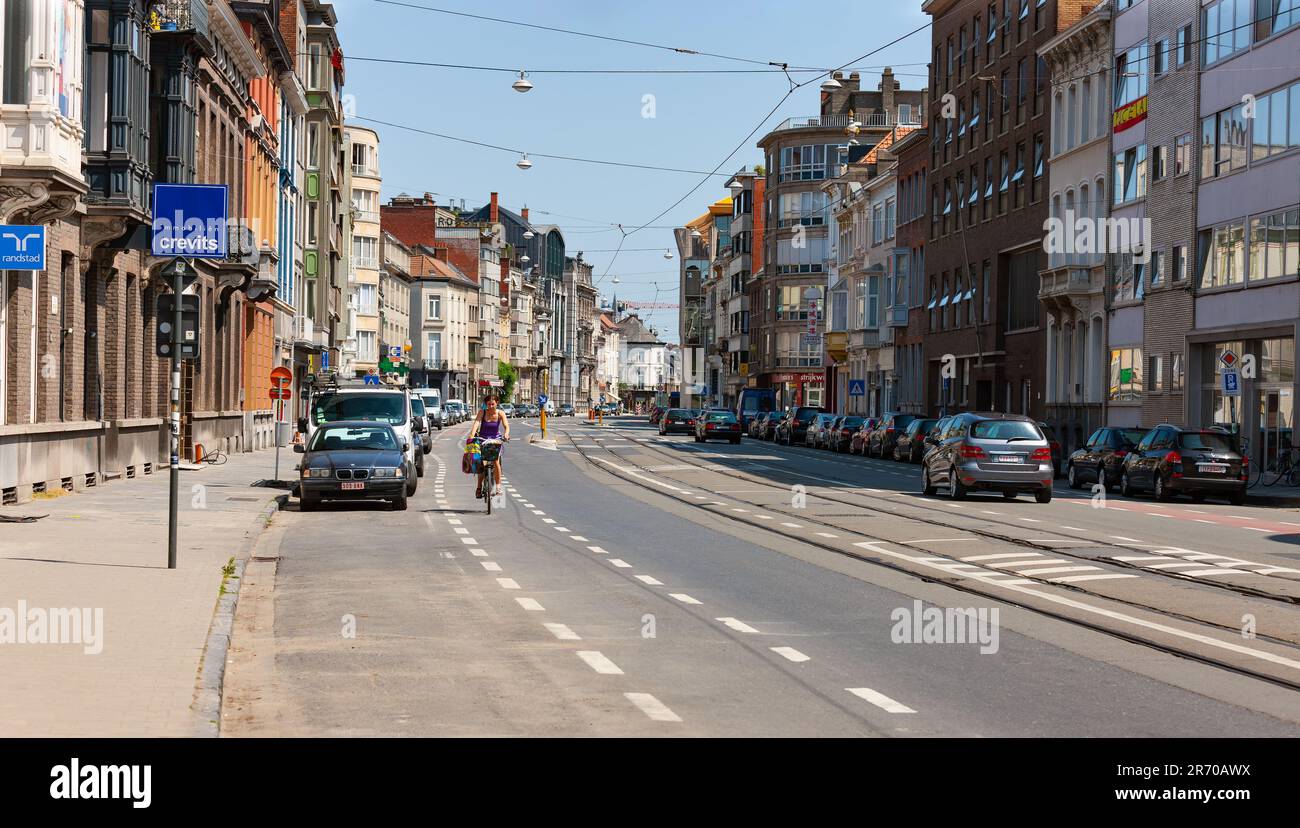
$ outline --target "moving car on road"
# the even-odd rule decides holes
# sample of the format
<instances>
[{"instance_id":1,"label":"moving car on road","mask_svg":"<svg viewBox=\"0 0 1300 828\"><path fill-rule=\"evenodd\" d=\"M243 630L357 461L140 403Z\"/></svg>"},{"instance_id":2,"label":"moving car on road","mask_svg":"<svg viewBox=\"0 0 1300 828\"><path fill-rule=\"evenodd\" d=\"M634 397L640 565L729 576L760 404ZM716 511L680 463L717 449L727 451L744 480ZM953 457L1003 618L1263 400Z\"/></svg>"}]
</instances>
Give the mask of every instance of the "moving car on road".
<instances>
[{"instance_id":1,"label":"moving car on road","mask_svg":"<svg viewBox=\"0 0 1300 828\"><path fill-rule=\"evenodd\" d=\"M955 415L949 421L943 433L936 438L937 444L922 460L922 483L924 495L935 495L937 485L946 486L953 500L963 500L970 491L997 491L1009 500L1021 493L1033 492L1038 503L1049 503L1052 498L1053 471L1049 444L1035 421L1025 416L987 412Z\"/></svg>"},{"instance_id":2,"label":"moving car on road","mask_svg":"<svg viewBox=\"0 0 1300 828\"><path fill-rule=\"evenodd\" d=\"M1084 446L1073 452L1067 460L1065 472L1068 484L1074 490L1090 483L1100 483L1108 489L1118 486L1125 459L1136 447L1149 430L1145 428L1104 427L1096 430L1091 434Z\"/></svg>"},{"instance_id":3,"label":"moving car on road","mask_svg":"<svg viewBox=\"0 0 1300 828\"><path fill-rule=\"evenodd\" d=\"M559 406L557 413L558 416L573 416L575 411L573 405L569 403L564 403Z\"/></svg>"},{"instance_id":4,"label":"moving car on road","mask_svg":"<svg viewBox=\"0 0 1300 828\"><path fill-rule=\"evenodd\" d=\"M825 412L819 407L801 406L787 411L778 422L775 428L774 441L788 445L805 442L809 426L817 415Z\"/></svg>"},{"instance_id":5,"label":"moving car on road","mask_svg":"<svg viewBox=\"0 0 1300 828\"><path fill-rule=\"evenodd\" d=\"M894 459L893 452L898 436L907 425L917 417L913 414L890 412L885 412L877 428L870 432L868 446L868 455L883 459L887 458Z\"/></svg>"},{"instance_id":6,"label":"moving car on road","mask_svg":"<svg viewBox=\"0 0 1300 828\"><path fill-rule=\"evenodd\" d=\"M908 423L896 440L893 455L893 460L914 463L920 463L927 447L924 439L931 431L938 421L937 419L917 418Z\"/></svg>"},{"instance_id":7,"label":"moving car on road","mask_svg":"<svg viewBox=\"0 0 1300 828\"><path fill-rule=\"evenodd\" d=\"M407 509L407 480L413 469L404 455L411 449L391 425L363 420L343 421L325 423L317 428L307 442L294 445L294 451L304 455L300 467L299 495L301 512L313 511L325 500L387 500L396 511Z\"/></svg>"},{"instance_id":8,"label":"moving car on road","mask_svg":"<svg viewBox=\"0 0 1300 828\"><path fill-rule=\"evenodd\" d=\"M1221 429L1186 428L1172 425L1161 425L1152 429L1124 459L1120 477L1120 489L1124 496L1131 497L1142 491L1152 491L1158 501L1167 501L1177 493L1188 493L1195 502L1202 502L1208 494L1225 497L1235 506L1245 503L1249 467L1247 458L1240 453L1232 436Z\"/></svg>"},{"instance_id":9,"label":"moving car on road","mask_svg":"<svg viewBox=\"0 0 1300 828\"><path fill-rule=\"evenodd\" d=\"M694 413L691 409L673 408L665 411L660 420L658 433L662 436L674 433L692 433L694 428Z\"/></svg>"},{"instance_id":10,"label":"moving car on road","mask_svg":"<svg viewBox=\"0 0 1300 828\"><path fill-rule=\"evenodd\" d=\"M741 442L741 425L735 414L728 410L711 410L703 413L695 419L694 433L696 442L705 442L710 439L728 439L733 445Z\"/></svg>"}]
</instances>

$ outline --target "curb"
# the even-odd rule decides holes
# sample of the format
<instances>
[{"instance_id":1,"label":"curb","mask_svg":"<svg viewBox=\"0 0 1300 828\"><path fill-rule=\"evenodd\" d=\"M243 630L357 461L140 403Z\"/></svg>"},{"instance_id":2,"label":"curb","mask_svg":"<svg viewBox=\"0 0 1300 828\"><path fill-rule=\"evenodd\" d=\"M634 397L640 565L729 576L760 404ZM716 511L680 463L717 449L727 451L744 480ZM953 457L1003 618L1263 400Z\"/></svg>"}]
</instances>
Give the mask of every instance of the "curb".
<instances>
[{"instance_id":1,"label":"curb","mask_svg":"<svg viewBox=\"0 0 1300 828\"><path fill-rule=\"evenodd\" d=\"M260 538L268 520L287 503L289 495L281 494L270 499L256 517L256 529L235 552L234 570L225 594L219 597L214 610L197 676L194 697L191 707L194 736L214 738L220 736L220 714L225 668L243 574L249 555Z\"/></svg>"},{"instance_id":2,"label":"curb","mask_svg":"<svg viewBox=\"0 0 1300 828\"><path fill-rule=\"evenodd\" d=\"M1284 496L1268 496L1251 494L1248 489L1246 500L1247 504L1264 507L1281 508L1291 508L1300 507L1300 496L1282 495Z\"/></svg>"}]
</instances>

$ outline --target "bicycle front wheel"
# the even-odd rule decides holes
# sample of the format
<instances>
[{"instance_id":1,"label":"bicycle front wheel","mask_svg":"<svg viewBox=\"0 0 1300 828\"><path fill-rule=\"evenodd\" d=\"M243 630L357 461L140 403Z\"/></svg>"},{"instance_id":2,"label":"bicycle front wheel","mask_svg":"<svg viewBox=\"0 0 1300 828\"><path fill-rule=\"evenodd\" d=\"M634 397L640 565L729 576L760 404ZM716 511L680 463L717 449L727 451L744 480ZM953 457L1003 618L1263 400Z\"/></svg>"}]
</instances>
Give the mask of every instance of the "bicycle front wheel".
<instances>
[{"instance_id":1,"label":"bicycle front wheel","mask_svg":"<svg viewBox=\"0 0 1300 828\"><path fill-rule=\"evenodd\" d=\"M486 512L489 516L492 511L492 505L493 495L495 488L494 474L492 466L488 465L485 476L485 491Z\"/></svg>"}]
</instances>

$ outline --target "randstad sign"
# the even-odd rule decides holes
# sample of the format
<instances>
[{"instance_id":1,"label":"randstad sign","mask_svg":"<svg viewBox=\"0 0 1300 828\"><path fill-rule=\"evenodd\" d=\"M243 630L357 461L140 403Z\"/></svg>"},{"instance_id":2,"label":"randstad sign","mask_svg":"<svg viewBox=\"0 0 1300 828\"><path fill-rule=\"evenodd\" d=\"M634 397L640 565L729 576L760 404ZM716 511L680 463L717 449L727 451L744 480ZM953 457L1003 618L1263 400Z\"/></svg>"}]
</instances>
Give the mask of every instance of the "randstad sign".
<instances>
[{"instance_id":1,"label":"randstad sign","mask_svg":"<svg viewBox=\"0 0 1300 828\"><path fill-rule=\"evenodd\" d=\"M1141 122L1146 119L1148 110L1148 97L1144 96L1118 109L1113 114L1113 133L1119 133Z\"/></svg>"},{"instance_id":2,"label":"randstad sign","mask_svg":"<svg viewBox=\"0 0 1300 828\"><path fill-rule=\"evenodd\" d=\"M152 235L152 254L159 257L225 258L227 249L227 185L191 185L155 184L154 189Z\"/></svg>"}]
</instances>

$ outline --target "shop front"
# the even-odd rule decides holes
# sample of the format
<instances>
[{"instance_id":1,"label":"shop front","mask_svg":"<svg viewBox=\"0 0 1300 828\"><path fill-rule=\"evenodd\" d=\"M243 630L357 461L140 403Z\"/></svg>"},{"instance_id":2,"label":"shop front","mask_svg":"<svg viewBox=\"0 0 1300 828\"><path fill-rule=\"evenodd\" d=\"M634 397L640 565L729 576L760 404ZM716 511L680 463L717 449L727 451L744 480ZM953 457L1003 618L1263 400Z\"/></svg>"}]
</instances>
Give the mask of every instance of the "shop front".
<instances>
[{"instance_id":1,"label":"shop front","mask_svg":"<svg viewBox=\"0 0 1300 828\"><path fill-rule=\"evenodd\" d=\"M768 375L768 385L776 391L776 404L778 410L798 406L823 406L825 399L825 373L820 372L776 372Z\"/></svg>"},{"instance_id":2,"label":"shop front","mask_svg":"<svg viewBox=\"0 0 1300 828\"><path fill-rule=\"evenodd\" d=\"M1299 322L1279 326L1232 332L1231 337L1212 333L1189 334L1188 350L1189 354L1188 387L1198 393L1189 394L1188 424L1225 427L1241 435L1251 460L1265 470L1273 470L1292 447L1297 387L1295 367L1297 356L1296 344ZM1230 363L1235 367L1240 377L1240 395L1225 393L1223 376Z\"/></svg>"}]
</instances>

